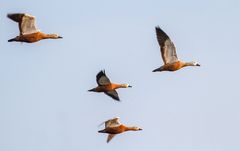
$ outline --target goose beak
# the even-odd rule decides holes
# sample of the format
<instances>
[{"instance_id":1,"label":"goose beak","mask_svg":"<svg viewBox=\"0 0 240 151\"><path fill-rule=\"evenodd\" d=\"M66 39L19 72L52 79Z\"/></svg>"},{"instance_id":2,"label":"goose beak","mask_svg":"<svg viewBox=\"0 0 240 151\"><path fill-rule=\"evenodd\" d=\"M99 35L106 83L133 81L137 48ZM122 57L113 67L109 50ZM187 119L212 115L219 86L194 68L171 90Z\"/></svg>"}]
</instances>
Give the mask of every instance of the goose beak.
<instances>
[{"instance_id":1,"label":"goose beak","mask_svg":"<svg viewBox=\"0 0 240 151\"><path fill-rule=\"evenodd\" d=\"M139 130L144 130L141 128L139 128Z\"/></svg>"},{"instance_id":2,"label":"goose beak","mask_svg":"<svg viewBox=\"0 0 240 151\"><path fill-rule=\"evenodd\" d=\"M196 64L196 66L200 66L200 64Z\"/></svg>"},{"instance_id":3,"label":"goose beak","mask_svg":"<svg viewBox=\"0 0 240 151\"><path fill-rule=\"evenodd\" d=\"M64 37L59 36L57 37L62 39Z\"/></svg>"},{"instance_id":4,"label":"goose beak","mask_svg":"<svg viewBox=\"0 0 240 151\"><path fill-rule=\"evenodd\" d=\"M128 87L132 88L132 86L130 84Z\"/></svg>"}]
</instances>

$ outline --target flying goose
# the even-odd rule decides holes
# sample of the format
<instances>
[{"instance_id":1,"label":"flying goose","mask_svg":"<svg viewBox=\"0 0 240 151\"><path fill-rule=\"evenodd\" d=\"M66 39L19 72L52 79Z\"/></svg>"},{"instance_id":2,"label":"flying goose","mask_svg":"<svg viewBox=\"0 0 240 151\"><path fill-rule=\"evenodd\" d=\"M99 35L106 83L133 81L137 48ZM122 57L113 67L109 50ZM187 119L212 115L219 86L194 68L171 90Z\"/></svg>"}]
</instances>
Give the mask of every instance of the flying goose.
<instances>
[{"instance_id":1,"label":"flying goose","mask_svg":"<svg viewBox=\"0 0 240 151\"><path fill-rule=\"evenodd\" d=\"M12 41L20 42L24 42L31 43L36 42L43 39L57 39L62 38L62 37L56 34L46 34L42 32L37 28L36 24L35 17L29 14L21 13L15 13L13 14L8 14L7 17L16 22L18 22L19 29L20 33L19 36L16 37L8 40L8 42L14 42Z\"/></svg>"},{"instance_id":2,"label":"flying goose","mask_svg":"<svg viewBox=\"0 0 240 151\"><path fill-rule=\"evenodd\" d=\"M104 92L104 93L112 98L117 101L120 101L117 91L114 89L123 88L133 87L128 84L119 84L111 83L111 82L107 76L106 75L104 70L101 71L97 74L96 79L98 86L92 89L91 89L87 91L98 92Z\"/></svg>"},{"instance_id":3,"label":"flying goose","mask_svg":"<svg viewBox=\"0 0 240 151\"><path fill-rule=\"evenodd\" d=\"M159 68L158 68L152 71L154 72L163 71L175 71L187 66L201 66L196 62L183 62L179 60L178 59L176 52L176 49L173 43L165 32L158 26L154 28L156 29L156 31L157 39L160 46L161 53L164 64L164 65Z\"/></svg>"},{"instance_id":4,"label":"flying goose","mask_svg":"<svg viewBox=\"0 0 240 151\"><path fill-rule=\"evenodd\" d=\"M104 122L105 124L105 129L98 131L100 133L108 133L107 143L110 142L113 137L117 134L118 134L128 131L137 131L142 130L141 128L137 127L133 126L135 127L129 127L124 125L120 123L119 118L120 117L116 117L116 118L111 119Z\"/></svg>"}]
</instances>

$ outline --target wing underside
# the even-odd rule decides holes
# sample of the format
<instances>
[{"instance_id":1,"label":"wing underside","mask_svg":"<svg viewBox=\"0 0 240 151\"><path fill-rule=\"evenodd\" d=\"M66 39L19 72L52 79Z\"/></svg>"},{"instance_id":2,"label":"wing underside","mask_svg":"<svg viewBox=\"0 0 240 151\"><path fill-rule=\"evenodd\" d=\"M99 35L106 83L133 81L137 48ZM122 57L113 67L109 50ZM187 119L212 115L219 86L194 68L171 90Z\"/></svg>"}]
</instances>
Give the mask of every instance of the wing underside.
<instances>
[{"instance_id":1,"label":"wing underside","mask_svg":"<svg viewBox=\"0 0 240 151\"><path fill-rule=\"evenodd\" d=\"M112 98L117 101L120 101L120 99L116 90L114 90L105 92L104 93Z\"/></svg>"},{"instance_id":2,"label":"wing underside","mask_svg":"<svg viewBox=\"0 0 240 151\"><path fill-rule=\"evenodd\" d=\"M39 32L39 31L36 26L35 19L35 17L31 15L27 14L19 13L16 13L12 14L8 14L7 17L18 23L20 34L21 35L31 34L34 33Z\"/></svg>"},{"instance_id":3,"label":"wing underside","mask_svg":"<svg viewBox=\"0 0 240 151\"><path fill-rule=\"evenodd\" d=\"M103 86L101 85L106 85L111 83L109 79L106 75L104 70L103 70L99 72L96 77L96 82L97 80L98 85Z\"/></svg>"},{"instance_id":4,"label":"wing underside","mask_svg":"<svg viewBox=\"0 0 240 151\"><path fill-rule=\"evenodd\" d=\"M177 55L176 53L176 49L173 43L168 36L160 27L156 27L155 30L156 28L156 32L158 43L159 43L161 52L162 58L164 62L164 64L172 63L178 61Z\"/></svg>"}]
</instances>

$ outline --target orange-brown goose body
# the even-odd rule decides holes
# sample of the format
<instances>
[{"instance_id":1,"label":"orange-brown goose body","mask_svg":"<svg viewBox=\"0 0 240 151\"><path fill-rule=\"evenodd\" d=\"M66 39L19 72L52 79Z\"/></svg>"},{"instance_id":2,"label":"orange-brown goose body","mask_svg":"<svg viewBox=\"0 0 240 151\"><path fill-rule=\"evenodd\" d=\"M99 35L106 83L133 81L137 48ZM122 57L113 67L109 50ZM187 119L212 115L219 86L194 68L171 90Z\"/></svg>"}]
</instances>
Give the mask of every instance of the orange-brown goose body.
<instances>
[{"instance_id":1,"label":"orange-brown goose body","mask_svg":"<svg viewBox=\"0 0 240 151\"><path fill-rule=\"evenodd\" d=\"M20 32L19 36L16 37L8 40L8 42L20 42L33 43L39 41L43 39L58 39L63 37L56 35L58 34L46 34L42 32L41 33L39 29L37 29L35 22L35 17L31 15L27 14L21 14L15 13L17 14L9 14L6 16L16 22L18 22L19 26L19 30Z\"/></svg>"},{"instance_id":2,"label":"orange-brown goose body","mask_svg":"<svg viewBox=\"0 0 240 151\"><path fill-rule=\"evenodd\" d=\"M116 127L108 127L103 130L99 131L101 133L115 134L119 134L127 131L135 131L140 130L138 128L134 127L129 127L122 124Z\"/></svg>"},{"instance_id":3,"label":"orange-brown goose body","mask_svg":"<svg viewBox=\"0 0 240 151\"><path fill-rule=\"evenodd\" d=\"M97 74L96 79L98 86L92 89L91 89L87 91L94 92L103 92L107 95L114 99L115 100L120 101L118 94L116 90L116 89L121 88L125 88L132 87L128 84L121 84L111 83L111 82L107 76L106 77L105 71L101 71Z\"/></svg>"},{"instance_id":4,"label":"orange-brown goose body","mask_svg":"<svg viewBox=\"0 0 240 151\"><path fill-rule=\"evenodd\" d=\"M35 33L24 35L16 36L18 37L9 40L9 42L16 41L16 42L20 42L33 43L39 41L43 39L56 39L60 38L58 37L53 34L46 34L41 32L37 32Z\"/></svg>"},{"instance_id":5,"label":"orange-brown goose body","mask_svg":"<svg viewBox=\"0 0 240 151\"><path fill-rule=\"evenodd\" d=\"M95 92L106 92L114 90L119 88L123 88L127 87L120 84L110 83L111 84L97 86L95 89Z\"/></svg>"},{"instance_id":6,"label":"orange-brown goose body","mask_svg":"<svg viewBox=\"0 0 240 151\"><path fill-rule=\"evenodd\" d=\"M103 122L105 123L105 129L98 131L100 133L106 133L110 134L108 136L107 142L108 142L117 134L118 134L128 131L137 131L142 130L141 128L137 127L129 127L124 125L120 123L119 118L115 118L111 119L107 121Z\"/></svg>"},{"instance_id":7,"label":"orange-brown goose body","mask_svg":"<svg viewBox=\"0 0 240 151\"><path fill-rule=\"evenodd\" d=\"M119 134L124 132L127 131L127 127L121 124L121 125L114 127L107 127L103 130L99 131L101 133L115 134Z\"/></svg>"},{"instance_id":8,"label":"orange-brown goose body","mask_svg":"<svg viewBox=\"0 0 240 151\"><path fill-rule=\"evenodd\" d=\"M175 61L177 62L171 63L166 64L159 68L158 67L159 71L175 71L187 66L195 66L191 64L194 64L192 63L188 63L179 61Z\"/></svg>"},{"instance_id":9,"label":"orange-brown goose body","mask_svg":"<svg viewBox=\"0 0 240 151\"><path fill-rule=\"evenodd\" d=\"M187 66L200 66L198 63L194 62L183 62L179 60L178 59L176 51L176 49L173 43L168 36L160 27L156 27L156 33L158 42L160 46L161 53L164 64L164 65L157 69L153 70L153 72L162 71L175 71Z\"/></svg>"}]
</instances>

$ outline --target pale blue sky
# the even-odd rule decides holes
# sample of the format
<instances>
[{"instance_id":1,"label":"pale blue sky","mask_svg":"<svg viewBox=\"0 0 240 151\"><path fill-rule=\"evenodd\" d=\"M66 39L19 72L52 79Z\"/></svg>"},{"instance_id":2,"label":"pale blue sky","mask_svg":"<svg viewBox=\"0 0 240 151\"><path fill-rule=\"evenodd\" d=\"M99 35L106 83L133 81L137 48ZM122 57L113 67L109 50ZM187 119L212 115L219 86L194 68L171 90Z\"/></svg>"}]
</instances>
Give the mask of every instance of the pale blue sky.
<instances>
[{"instance_id":1,"label":"pale blue sky","mask_svg":"<svg viewBox=\"0 0 240 151\"><path fill-rule=\"evenodd\" d=\"M239 61L240 49L239 41L240 29L240 2L236 0L212 0L192 1L188 0L174 1L147 0L143 1L135 0L130 1L126 0L116 1L104 0L98 1L60 0L44 0L38 1L28 0L22 1L12 0L1 2L0 24L0 122L0 151L7 151L132 151L146 151L150 150L171 151L239 151L240 129L240 95L239 91L240 77ZM37 17L37 26L45 33L58 33L65 38L58 40L46 40L31 44L22 43L8 43L7 40L14 37L18 34L17 24L7 18L5 14L17 12L29 13ZM160 26L171 38L177 48L178 57L185 61L197 61L201 64L200 68L189 67L175 72L152 73L151 71L163 64L155 34L155 25ZM114 83L129 83L134 87L130 89L122 89L118 90L122 103L114 102L110 97L100 94L86 92L96 85L95 76L101 69L105 69L107 74ZM122 122L128 125L135 125L141 127L143 131L126 133L118 135L107 145L106 140L107 135L97 133L100 122L119 115Z\"/></svg>"}]
</instances>

